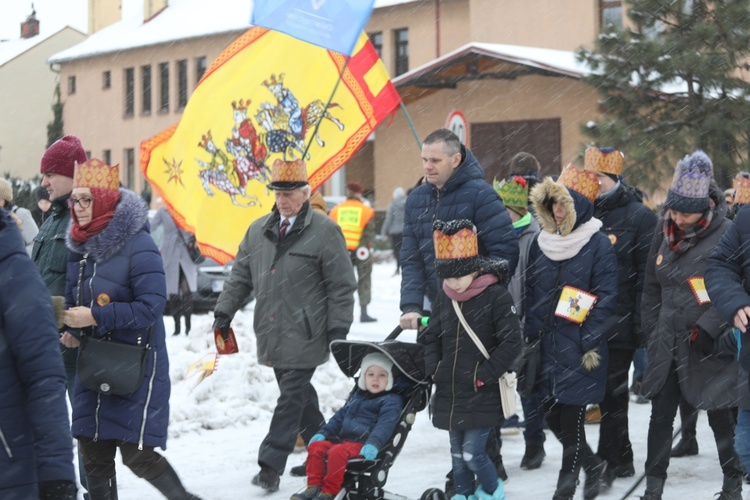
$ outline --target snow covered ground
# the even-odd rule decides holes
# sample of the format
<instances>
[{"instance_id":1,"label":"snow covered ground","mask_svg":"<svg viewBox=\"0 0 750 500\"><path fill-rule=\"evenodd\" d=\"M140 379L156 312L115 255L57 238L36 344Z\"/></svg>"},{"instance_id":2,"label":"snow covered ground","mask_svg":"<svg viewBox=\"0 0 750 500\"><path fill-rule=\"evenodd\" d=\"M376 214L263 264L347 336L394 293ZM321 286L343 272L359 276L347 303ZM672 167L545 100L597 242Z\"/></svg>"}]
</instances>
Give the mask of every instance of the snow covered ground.
<instances>
[{"instance_id":1,"label":"snow covered ground","mask_svg":"<svg viewBox=\"0 0 750 500\"><path fill-rule=\"evenodd\" d=\"M258 470L257 459L258 447L266 432L278 392L271 368L257 366L252 322L254 302L235 316L233 327L238 339L240 353L220 358L218 370L195 388L193 378L184 378L189 365L215 349L211 329L213 315L194 316L191 336L172 337L173 321L165 317L172 378L171 415L168 449L165 453L189 490L207 500L259 499L282 500L304 487L305 479L283 474L279 491L270 495L249 483ZM391 469L386 490L416 500L428 487L444 487L444 477L450 466L447 432L433 428L424 410L419 415L400 456ZM703 411L698 421L699 456L671 460L664 499L710 499L721 488L722 476L712 435ZM519 466L524 451L523 434L504 435L502 451L509 479L505 486L507 499L548 499L552 497L561 461L561 448L552 434L548 432L546 446L547 457L541 468L533 471L522 471ZM373 301L369 308L370 315L378 319L378 323L360 324L357 304L349 339L382 340L398 324L400 276L393 276L394 262L387 262L373 266ZM630 431L636 459L637 477L617 480L611 490L598 498L620 500L642 472L645 459L650 405L630 404ZM332 359L318 369L313 381L319 394L322 412L328 417L341 405L352 387L352 381L346 378ZM160 495L149 483L134 476L118 459L119 500L159 499ZM596 451L598 441L598 425L586 425L588 441ZM303 462L305 455L303 451L290 456L287 469ZM628 498L638 498L646 484L641 484ZM404 334L400 339L414 341L414 335ZM578 487L577 498L582 498L582 487Z\"/></svg>"}]
</instances>

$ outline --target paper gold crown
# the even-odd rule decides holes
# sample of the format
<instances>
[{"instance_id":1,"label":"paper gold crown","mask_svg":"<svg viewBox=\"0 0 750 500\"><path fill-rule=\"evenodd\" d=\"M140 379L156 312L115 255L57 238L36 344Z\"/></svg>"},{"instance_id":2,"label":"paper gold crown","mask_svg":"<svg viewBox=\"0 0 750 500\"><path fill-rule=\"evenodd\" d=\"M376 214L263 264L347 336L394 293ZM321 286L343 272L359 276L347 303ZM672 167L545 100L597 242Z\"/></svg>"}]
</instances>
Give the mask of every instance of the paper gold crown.
<instances>
[{"instance_id":1,"label":"paper gold crown","mask_svg":"<svg viewBox=\"0 0 750 500\"><path fill-rule=\"evenodd\" d=\"M433 239L435 251L435 260L445 260L462 259L474 257L478 256L478 242L476 233L470 228L463 228L453 234L449 235L439 230L433 231Z\"/></svg>"},{"instance_id":2,"label":"paper gold crown","mask_svg":"<svg viewBox=\"0 0 750 500\"><path fill-rule=\"evenodd\" d=\"M277 190L289 190L298 188L308 184L308 177L305 163L301 158L290 162L284 161L280 159L276 159L272 165L271 178L271 182L268 187Z\"/></svg>"},{"instance_id":3,"label":"paper gold crown","mask_svg":"<svg viewBox=\"0 0 750 500\"><path fill-rule=\"evenodd\" d=\"M574 164L570 164L564 168L559 177L558 182L567 188L573 190L587 198L593 203L596 198L599 186L599 182L594 172L585 170L579 170Z\"/></svg>"},{"instance_id":4,"label":"paper gold crown","mask_svg":"<svg viewBox=\"0 0 750 500\"><path fill-rule=\"evenodd\" d=\"M742 205L750 203L750 178L744 176L739 174L733 179L733 187L735 191L734 198L734 203L737 204L742 204Z\"/></svg>"},{"instance_id":5,"label":"paper gold crown","mask_svg":"<svg viewBox=\"0 0 750 500\"><path fill-rule=\"evenodd\" d=\"M607 174L620 175L622 171L624 154L617 150L613 150L605 152L595 147L591 147L585 150L584 159L584 170L599 172Z\"/></svg>"},{"instance_id":6,"label":"paper gold crown","mask_svg":"<svg viewBox=\"0 0 750 500\"><path fill-rule=\"evenodd\" d=\"M119 191L119 165L110 166L95 157L84 162L75 165L73 183L74 187L101 188L115 191Z\"/></svg>"},{"instance_id":7,"label":"paper gold crown","mask_svg":"<svg viewBox=\"0 0 750 500\"><path fill-rule=\"evenodd\" d=\"M493 187L501 198L503 203L507 207L522 208L526 209L528 202L528 181L520 176L515 176L506 181L500 181L494 180Z\"/></svg>"}]
</instances>

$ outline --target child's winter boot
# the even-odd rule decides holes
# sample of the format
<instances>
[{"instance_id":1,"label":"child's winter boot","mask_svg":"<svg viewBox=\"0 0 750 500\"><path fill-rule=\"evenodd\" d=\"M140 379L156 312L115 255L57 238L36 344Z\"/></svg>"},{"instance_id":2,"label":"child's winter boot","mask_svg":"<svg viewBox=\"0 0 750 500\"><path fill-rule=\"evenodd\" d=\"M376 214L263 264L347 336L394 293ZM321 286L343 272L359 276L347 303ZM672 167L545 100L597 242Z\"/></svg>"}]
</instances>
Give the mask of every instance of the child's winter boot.
<instances>
[{"instance_id":1,"label":"child's winter boot","mask_svg":"<svg viewBox=\"0 0 750 500\"><path fill-rule=\"evenodd\" d=\"M487 493L480 484L478 487L474 495L471 496L478 500L505 500L504 489L504 485L502 480L498 480L498 485L495 490L492 494Z\"/></svg>"},{"instance_id":2,"label":"child's winter boot","mask_svg":"<svg viewBox=\"0 0 750 500\"><path fill-rule=\"evenodd\" d=\"M320 486L307 486L306 489L301 492L296 493L291 496L289 500L313 500L317 496L320 491Z\"/></svg>"},{"instance_id":3,"label":"child's winter boot","mask_svg":"<svg viewBox=\"0 0 750 500\"><path fill-rule=\"evenodd\" d=\"M468 500L466 496L465 495L461 495L458 494L451 496L450 500Z\"/></svg>"}]
</instances>

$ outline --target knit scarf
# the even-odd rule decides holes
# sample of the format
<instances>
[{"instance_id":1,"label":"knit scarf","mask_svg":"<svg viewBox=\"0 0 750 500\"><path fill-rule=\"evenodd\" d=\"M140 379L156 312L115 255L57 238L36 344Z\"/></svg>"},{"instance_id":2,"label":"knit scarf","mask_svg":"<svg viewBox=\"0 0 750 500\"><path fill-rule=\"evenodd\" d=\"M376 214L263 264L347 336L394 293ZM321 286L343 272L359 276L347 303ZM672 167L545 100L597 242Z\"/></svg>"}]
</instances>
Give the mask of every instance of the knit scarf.
<instances>
[{"instance_id":1,"label":"knit scarf","mask_svg":"<svg viewBox=\"0 0 750 500\"><path fill-rule=\"evenodd\" d=\"M602 225L600 220L593 217L584 223L565 236L544 231L540 232L538 239L538 243L540 248L547 258L553 261L561 261L569 259L577 255L582 248L588 243L592 236L598 232Z\"/></svg>"},{"instance_id":2,"label":"knit scarf","mask_svg":"<svg viewBox=\"0 0 750 500\"><path fill-rule=\"evenodd\" d=\"M499 280L497 276L493 274L484 274L474 279L470 285L465 291L458 293L451 289L443 281L443 290L449 298L458 302L464 302L479 295L488 287L493 284L498 282Z\"/></svg>"},{"instance_id":3,"label":"knit scarf","mask_svg":"<svg viewBox=\"0 0 750 500\"><path fill-rule=\"evenodd\" d=\"M91 237L101 232L107 225L114 215L116 207L120 199L120 192L102 188L91 188L92 198L92 217L90 221L83 225L79 225L78 221L74 208L70 209L73 222L71 229L71 236L74 241L81 243L86 241Z\"/></svg>"},{"instance_id":4,"label":"knit scarf","mask_svg":"<svg viewBox=\"0 0 750 500\"><path fill-rule=\"evenodd\" d=\"M682 231L671 219L671 210L667 210L663 222L663 231L670 248L674 253L679 254L684 253L696 245L710 225L713 217L715 206L714 200L709 199L709 208L698 221L690 228L686 231Z\"/></svg>"}]
</instances>

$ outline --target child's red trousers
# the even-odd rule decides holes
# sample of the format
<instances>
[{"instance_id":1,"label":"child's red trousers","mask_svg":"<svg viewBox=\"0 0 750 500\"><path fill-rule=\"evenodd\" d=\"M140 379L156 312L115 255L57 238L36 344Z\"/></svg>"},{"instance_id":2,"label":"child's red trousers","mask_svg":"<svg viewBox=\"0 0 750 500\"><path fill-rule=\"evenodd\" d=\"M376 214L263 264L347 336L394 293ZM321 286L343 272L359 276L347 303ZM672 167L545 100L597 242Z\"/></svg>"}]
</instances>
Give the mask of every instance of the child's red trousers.
<instances>
[{"instance_id":1,"label":"child's red trousers","mask_svg":"<svg viewBox=\"0 0 750 500\"><path fill-rule=\"evenodd\" d=\"M308 486L320 486L322 491L327 493L336 494L341 490L348 459L358 456L364 443L347 441L335 444L327 440L323 440L309 444L306 470Z\"/></svg>"}]
</instances>

